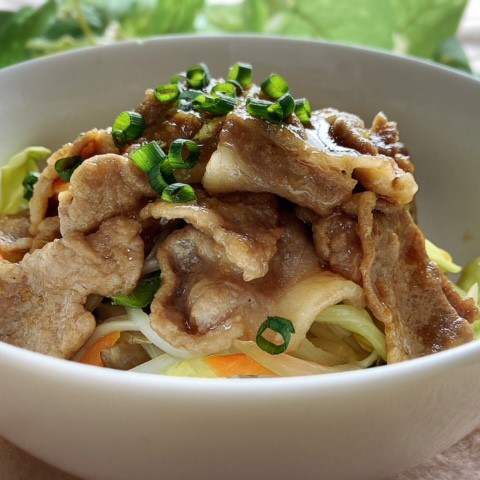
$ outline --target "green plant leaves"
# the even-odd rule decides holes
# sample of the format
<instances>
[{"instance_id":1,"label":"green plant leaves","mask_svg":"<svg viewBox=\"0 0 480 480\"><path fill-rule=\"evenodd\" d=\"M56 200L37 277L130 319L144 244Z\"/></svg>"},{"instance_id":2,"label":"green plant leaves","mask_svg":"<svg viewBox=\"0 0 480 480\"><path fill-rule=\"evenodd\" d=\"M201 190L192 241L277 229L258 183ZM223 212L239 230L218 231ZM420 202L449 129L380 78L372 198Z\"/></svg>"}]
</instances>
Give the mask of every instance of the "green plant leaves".
<instances>
[{"instance_id":1,"label":"green plant leaves","mask_svg":"<svg viewBox=\"0 0 480 480\"><path fill-rule=\"evenodd\" d=\"M14 13L6 12L2 12L0 18L0 67L2 67L22 61L33 57L33 53L29 48L27 44L30 39L42 35L53 22L57 11L57 5L55 0L50 0L45 4L37 9L26 7Z\"/></svg>"},{"instance_id":2,"label":"green plant leaves","mask_svg":"<svg viewBox=\"0 0 480 480\"><path fill-rule=\"evenodd\" d=\"M123 39L182 32L218 33L223 32L247 32L318 38L345 43L371 46L432 59L469 72L468 60L455 36L467 0L240 0L236 2L199 0L50 0L40 9L24 8L14 13L0 11L0 67L41 55L95 43L107 43Z\"/></svg>"},{"instance_id":3,"label":"green plant leaves","mask_svg":"<svg viewBox=\"0 0 480 480\"><path fill-rule=\"evenodd\" d=\"M205 0L165 0L149 1L143 0L141 1L133 1L127 15L121 20L121 24L127 36L146 36L169 33L176 33L193 31L195 19L203 6Z\"/></svg>"},{"instance_id":4,"label":"green plant leaves","mask_svg":"<svg viewBox=\"0 0 480 480\"><path fill-rule=\"evenodd\" d=\"M332 41L376 47L436 60L457 68L468 69L468 62L458 42L454 45L453 40L466 4L468 0L279 0L243 0L240 4L236 4L236 21L234 29L229 28L232 22L228 22L226 30L233 31L263 32L272 34L326 39ZM226 7L220 4L210 9L209 15L218 30L221 25L221 9Z\"/></svg>"}]
</instances>

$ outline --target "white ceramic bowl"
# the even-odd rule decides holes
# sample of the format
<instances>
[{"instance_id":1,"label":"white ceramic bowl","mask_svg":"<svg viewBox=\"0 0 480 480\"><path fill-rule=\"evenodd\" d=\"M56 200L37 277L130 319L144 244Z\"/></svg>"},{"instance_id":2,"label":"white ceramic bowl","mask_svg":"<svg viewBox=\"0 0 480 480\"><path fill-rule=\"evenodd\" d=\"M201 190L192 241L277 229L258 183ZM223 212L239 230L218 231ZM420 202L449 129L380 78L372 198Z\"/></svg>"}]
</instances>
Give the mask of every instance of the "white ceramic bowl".
<instances>
[{"instance_id":1,"label":"white ceramic bowl","mask_svg":"<svg viewBox=\"0 0 480 480\"><path fill-rule=\"evenodd\" d=\"M0 343L0 434L40 458L64 470L89 479L246 479L383 479L420 462L457 441L480 422L480 342L402 364L356 372L298 378L221 380L172 378L99 369L58 360ZM308 41L247 37L172 37L75 52L27 63L0 71L0 158L4 159L27 145L40 144L55 148L87 128L110 125L118 112L138 104L146 88L168 80L172 74L202 60L208 63L215 75L225 74L229 65L238 60L253 62L257 81L273 70L286 75L296 95L307 95L315 106L333 106L360 114L368 121L381 109L399 122L402 137L411 150L418 170L420 222L430 239L454 252L461 263L480 252L477 195L478 187L480 83L468 76L419 61L362 49Z\"/></svg>"}]
</instances>

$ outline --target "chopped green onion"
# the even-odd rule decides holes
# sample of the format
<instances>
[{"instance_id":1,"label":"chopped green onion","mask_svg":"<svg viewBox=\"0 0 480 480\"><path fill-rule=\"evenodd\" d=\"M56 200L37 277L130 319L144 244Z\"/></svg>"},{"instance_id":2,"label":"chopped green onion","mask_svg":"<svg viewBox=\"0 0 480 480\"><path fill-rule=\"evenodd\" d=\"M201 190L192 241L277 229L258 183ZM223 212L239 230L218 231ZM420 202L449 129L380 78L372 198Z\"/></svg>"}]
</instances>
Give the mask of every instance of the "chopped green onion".
<instances>
[{"instance_id":1,"label":"chopped green onion","mask_svg":"<svg viewBox=\"0 0 480 480\"><path fill-rule=\"evenodd\" d=\"M261 89L266 95L275 100L279 99L289 91L289 86L285 79L279 74L272 73L261 85Z\"/></svg>"},{"instance_id":2,"label":"chopped green onion","mask_svg":"<svg viewBox=\"0 0 480 480\"><path fill-rule=\"evenodd\" d=\"M188 85L192 88L201 89L205 87L210 83L211 77L210 72L206 64L200 63L189 69L186 73Z\"/></svg>"},{"instance_id":3,"label":"chopped green onion","mask_svg":"<svg viewBox=\"0 0 480 480\"><path fill-rule=\"evenodd\" d=\"M309 125L312 111L310 103L306 98L301 98L299 99L295 99L295 113L303 125Z\"/></svg>"},{"instance_id":4,"label":"chopped green onion","mask_svg":"<svg viewBox=\"0 0 480 480\"><path fill-rule=\"evenodd\" d=\"M175 183L170 185L169 185L163 190L162 195L162 199L168 202L175 203L182 203L194 201L196 197L195 191L190 185L181 183Z\"/></svg>"},{"instance_id":5,"label":"chopped green onion","mask_svg":"<svg viewBox=\"0 0 480 480\"><path fill-rule=\"evenodd\" d=\"M180 92L179 86L176 84L171 83L171 84L160 85L156 87L154 94L157 100L161 103L168 103L174 100L179 96Z\"/></svg>"},{"instance_id":6,"label":"chopped green onion","mask_svg":"<svg viewBox=\"0 0 480 480\"><path fill-rule=\"evenodd\" d=\"M176 179L174 175L174 171L173 167L170 162L169 158L167 157L163 162L160 169L164 180L169 184L177 182L176 181Z\"/></svg>"},{"instance_id":7,"label":"chopped green onion","mask_svg":"<svg viewBox=\"0 0 480 480\"><path fill-rule=\"evenodd\" d=\"M192 102L200 95L202 95L202 92L197 91L193 90L188 90L181 92L178 98L178 103L177 107L181 110L185 111L189 111L193 108L192 106Z\"/></svg>"},{"instance_id":8,"label":"chopped green onion","mask_svg":"<svg viewBox=\"0 0 480 480\"><path fill-rule=\"evenodd\" d=\"M224 115L228 113L233 110L236 105L236 99L226 95L216 93L212 95L202 94L197 96L193 102L193 108L199 111L210 113L214 115Z\"/></svg>"},{"instance_id":9,"label":"chopped green onion","mask_svg":"<svg viewBox=\"0 0 480 480\"><path fill-rule=\"evenodd\" d=\"M151 186L153 190L159 194L161 194L168 185L168 182L166 181L162 172L162 164L158 163L148 171L147 175Z\"/></svg>"},{"instance_id":10,"label":"chopped green onion","mask_svg":"<svg viewBox=\"0 0 480 480\"><path fill-rule=\"evenodd\" d=\"M26 200L30 200L32 198L35 184L36 184L41 173L37 172L30 172L26 174L22 183L23 187L25 188L24 197Z\"/></svg>"},{"instance_id":11,"label":"chopped green onion","mask_svg":"<svg viewBox=\"0 0 480 480\"><path fill-rule=\"evenodd\" d=\"M280 354L286 351L290 342L291 334L295 332L295 328L290 320L280 317L275 316L271 317L269 316L265 322L260 327L257 333L256 342L259 348L272 355ZM282 336L284 343L280 345L277 345L269 341L263 337L263 333L268 329L272 330Z\"/></svg>"},{"instance_id":12,"label":"chopped green onion","mask_svg":"<svg viewBox=\"0 0 480 480\"><path fill-rule=\"evenodd\" d=\"M236 95L237 91L236 86L231 83L227 82L223 82L225 83L220 83L216 85L215 86L212 90L213 93L217 93L232 97L236 97Z\"/></svg>"},{"instance_id":13,"label":"chopped green onion","mask_svg":"<svg viewBox=\"0 0 480 480\"><path fill-rule=\"evenodd\" d=\"M241 85L235 80L229 79L226 83L232 84L235 88L236 89L236 93L237 95L241 95L243 91L243 89Z\"/></svg>"},{"instance_id":14,"label":"chopped green onion","mask_svg":"<svg viewBox=\"0 0 480 480\"><path fill-rule=\"evenodd\" d=\"M168 155L168 162L172 168L185 168L190 169L195 166L200 155L200 148L194 141L185 139L178 139L171 143Z\"/></svg>"},{"instance_id":15,"label":"chopped green onion","mask_svg":"<svg viewBox=\"0 0 480 480\"><path fill-rule=\"evenodd\" d=\"M288 93L284 95L283 95L277 102L280 106L282 110L283 119L287 118L289 116L294 112L295 108L295 102L292 96Z\"/></svg>"},{"instance_id":16,"label":"chopped green onion","mask_svg":"<svg viewBox=\"0 0 480 480\"><path fill-rule=\"evenodd\" d=\"M145 121L143 116L137 112L125 111L118 115L112 127L112 135L116 146L119 147L123 146L132 141L140 137L145 128Z\"/></svg>"},{"instance_id":17,"label":"chopped green onion","mask_svg":"<svg viewBox=\"0 0 480 480\"><path fill-rule=\"evenodd\" d=\"M203 94L202 92L195 90L184 90L186 91L182 91L179 96L179 100L184 100L191 101L195 100L198 96Z\"/></svg>"},{"instance_id":18,"label":"chopped green onion","mask_svg":"<svg viewBox=\"0 0 480 480\"><path fill-rule=\"evenodd\" d=\"M239 83L241 87L245 88L249 87L252 83L253 79L253 69L251 64L243 62L238 62L231 66L229 71L228 78L229 80L233 80Z\"/></svg>"},{"instance_id":19,"label":"chopped green onion","mask_svg":"<svg viewBox=\"0 0 480 480\"><path fill-rule=\"evenodd\" d=\"M75 170L80 166L84 159L80 156L73 156L60 159L55 163L55 169L59 176L66 182L70 182L71 177Z\"/></svg>"},{"instance_id":20,"label":"chopped green onion","mask_svg":"<svg viewBox=\"0 0 480 480\"><path fill-rule=\"evenodd\" d=\"M187 79L186 72L181 72L176 74L171 78L170 83L173 84L177 84L184 85L187 81Z\"/></svg>"},{"instance_id":21,"label":"chopped green onion","mask_svg":"<svg viewBox=\"0 0 480 480\"><path fill-rule=\"evenodd\" d=\"M150 142L130 154L130 157L137 166L146 173L148 173L150 169L154 167L155 165L163 163L167 156L157 142Z\"/></svg>"},{"instance_id":22,"label":"chopped green onion","mask_svg":"<svg viewBox=\"0 0 480 480\"><path fill-rule=\"evenodd\" d=\"M264 100L256 98L248 98L246 103L246 107L249 114L255 117L258 117L266 120L279 122L283 120L283 109L279 104Z\"/></svg>"},{"instance_id":23,"label":"chopped green onion","mask_svg":"<svg viewBox=\"0 0 480 480\"><path fill-rule=\"evenodd\" d=\"M140 281L132 292L126 295L119 295L112 297L113 303L116 305L120 305L133 308L144 308L150 305L152 302L156 293L160 287L161 283L160 272L156 272L152 274L140 280Z\"/></svg>"}]
</instances>

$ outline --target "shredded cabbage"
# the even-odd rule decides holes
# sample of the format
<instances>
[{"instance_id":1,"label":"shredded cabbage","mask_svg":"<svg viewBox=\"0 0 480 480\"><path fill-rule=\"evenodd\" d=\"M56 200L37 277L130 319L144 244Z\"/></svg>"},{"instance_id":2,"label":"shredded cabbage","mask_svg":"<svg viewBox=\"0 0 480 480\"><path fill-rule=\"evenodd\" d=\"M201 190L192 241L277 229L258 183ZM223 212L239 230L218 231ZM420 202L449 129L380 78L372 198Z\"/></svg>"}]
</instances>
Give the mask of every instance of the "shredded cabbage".
<instances>
[{"instance_id":1,"label":"shredded cabbage","mask_svg":"<svg viewBox=\"0 0 480 480\"><path fill-rule=\"evenodd\" d=\"M235 340L234 345L239 351L247 355L274 373L279 376L288 376L309 375L331 373L358 369L359 367L353 364L330 366L325 366L301 359L285 353L277 355L272 355L263 351L252 341L245 341Z\"/></svg>"},{"instance_id":2,"label":"shredded cabbage","mask_svg":"<svg viewBox=\"0 0 480 480\"><path fill-rule=\"evenodd\" d=\"M110 333L120 331L139 331L153 344L163 351L176 358L185 359L193 358L195 356L187 351L173 346L163 339L151 328L149 316L140 309L126 308L127 315L118 316L97 326L97 327L85 345L75 355L74 360L79 360L92 344L100 338Z\"/></svg>"},{"instance_id":3,"label":"shredded cabbage","mask_svg":"<svg viewBox=\"0 0 480 480\"><path fill-rule=\"evenodd\" d=\"M378 354L386 361L387 357L385 335L377 328L372 319L366 310L357 308L350 305L334 305L323 310L315 319L316 322L339 326L351 332L360 336L367 341Z\"/></svg>"},{"instance_id":4,"label":"shredded cabbage","mask_svg":"<svg viewBox=\"0 0 480 480\"><path fill-rule=\"evenodd\" d=\"M462 269L459 265L455 264L452 260L452 256L445 250L438 247L428 240L426 238L425 243L427 254L431 261L437 264L440 268L446 272L453 273L459 273Z\"/></svg>"},{"instance_id":5,"label":"shredded cabbage","mask_svg":"<svg viewBox=\"0 0 480 480\"><path fill-rule=\"evenodd\" d=\"M474 322L472 326L473 326L474 333L475 339L480 340L480 320L478 320Z\"/></svg>"},{"instance_id":6,"label":"shredded cabbage","mask_svg":"<svg viewBox=\"0 0 480 480\"><path fill-rule=\"evenodd\" d=\"M465 292L469 291L473 285L480 282L480 257L476 257L469 262L464 268L458 282L458 286Z\"/></svg>"},{"instance_id":7,"label":"shredded cabbage","mask_svg":"<svg viewBox=\"0 0 480 480\"><path fill-rule=\"evenodd\" d=\"M129 371L144 373L160 374L164 374L167 370L179 363L178 359L175 358L167 354L163 354L156 357L149 361L137 366Z\"/></svg>"},{"instance_id":8,"label":"shredded cabbage","mask_svg":"<svg viewBox=\"0 0 480 480\"><path fill-rule=\"evenodd\" d=\"M39 171L38 163L47 159L51 153L49 149L42 147L33 146L25 149L10 158L6 166L0 168L0 214L5 215L10 215L18 213L28 207L28 201L24 199L25 190L22 183L27 173Z\"/></svg>"},{"instance_id":9,"label":"shredded cabbage","mask_svg":"<svg viewBox=\"0 0 480 480\"><path fill-rule=\"evenodd\" d=\"M167 375L173 376L190 377L213 378L218 378L214 371L203 361L203 358L194 358L196 359L185 360L177 363L164 372Z\"/></svg>"}]
</instances>

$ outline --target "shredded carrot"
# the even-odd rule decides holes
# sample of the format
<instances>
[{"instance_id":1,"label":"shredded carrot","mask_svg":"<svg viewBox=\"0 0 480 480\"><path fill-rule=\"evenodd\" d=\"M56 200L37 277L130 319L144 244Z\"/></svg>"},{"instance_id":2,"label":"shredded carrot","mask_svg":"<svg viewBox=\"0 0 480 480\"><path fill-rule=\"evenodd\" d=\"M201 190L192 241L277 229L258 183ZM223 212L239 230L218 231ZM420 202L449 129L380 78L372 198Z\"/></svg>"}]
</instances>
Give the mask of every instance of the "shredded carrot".
<instances>
[{"instance_id":1,"label":"shredded carrot","mask_svg":"<svg viewBox=\"0 0 480 480\"><path fill-rule=\"evenodd\" d=\"M221 377L243 376L260 375L275 376L275 374L255 361L251 358L244 354L233 354L231 355L222 355L205 357L204 360L207 365L214 370L217 375Z\"/></svg>"},{"instance_id":2,"label":"shredded carrot","mask_svg":"<svg viewBox=\"0 0 480 480\"><path fill-rule=\"evenodd\" d=\"M89 349L85 352L80 361L82 363L103 367L104 365L100 355L102 350L113 347L120 337L120 332L113 332L102 337L92 344Z\"/></svg>"},{"instance_id":3,"label":"shredded carrot","mask_svg":"<svg viewBox=\"0 0 480 480\"><path fill-rule=\"evenodd\" d=\"M57 178L53 183L52 191L52 195L57 195L62 192L68 190L69 186L70 188L70 183L65 181L60 178Z\"/></svg>"}]
</instances>

